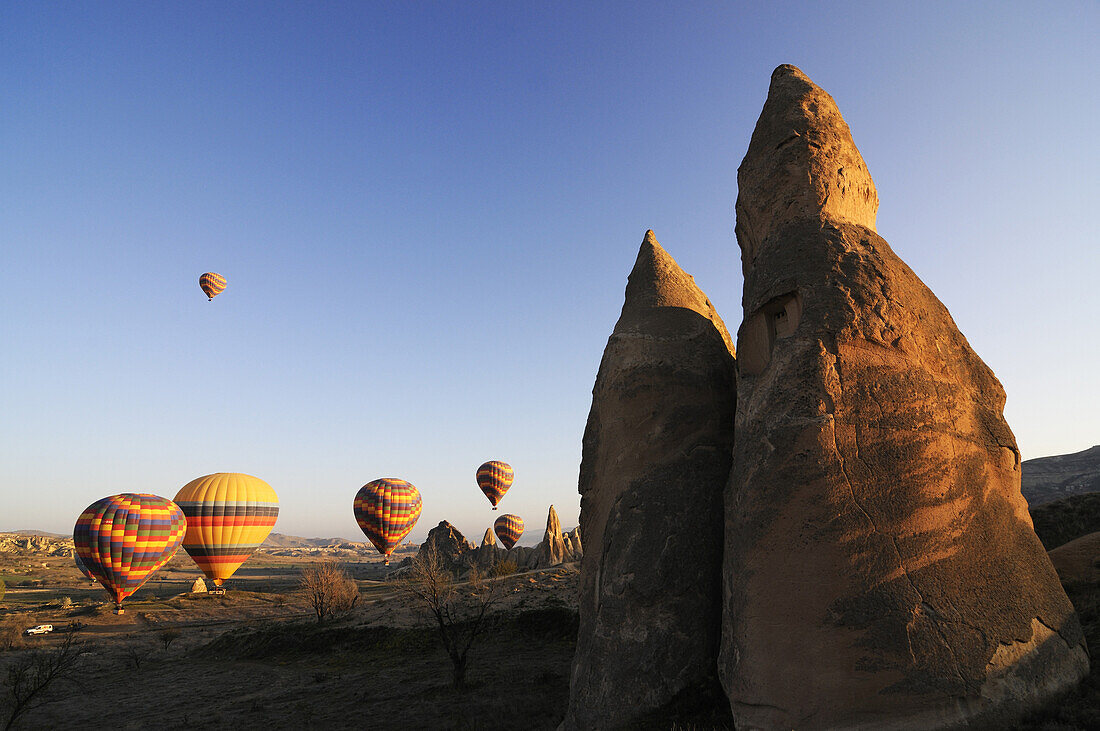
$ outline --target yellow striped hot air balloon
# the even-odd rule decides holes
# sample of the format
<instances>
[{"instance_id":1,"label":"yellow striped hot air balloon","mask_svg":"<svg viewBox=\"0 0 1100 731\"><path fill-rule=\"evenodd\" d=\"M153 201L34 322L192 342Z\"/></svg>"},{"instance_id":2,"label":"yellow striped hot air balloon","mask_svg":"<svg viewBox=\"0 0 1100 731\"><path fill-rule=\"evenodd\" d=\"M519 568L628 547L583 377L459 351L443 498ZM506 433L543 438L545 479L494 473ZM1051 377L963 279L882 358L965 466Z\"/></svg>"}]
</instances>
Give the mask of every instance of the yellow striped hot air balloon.
<instances>
[{"instance_id":1,"label":"yellow striped hot air balloon","mask_svg":"<svg viewBox=\"0 0 1100 731\"><path fill-rule=\"evenodd\" d=\"M422 508L422 500L419 492L410 482L396 478L381 478L368 483L359 490L353 502L353 511L359 527L385 558L385 564L389 565L389 556L411 530L419 518Z\"/></svg>"},{"instance_id":2,"label":"yellow striped hot air balloon","mask_svg":"<svg viewBox=\"0 0 1100 731\"><path fill-rule=\"evenodd\" d=\"M524 522L520 516L512 514L504 514L497 518L494 524L494 531L497 536L505 547L505 548L511 550L522 535L524 531Z\"/></svg>"},{"instance_id":3,"label":"yellow striped hot air balloon","mask_svg":"<svg viewBox=\"0 0 1100 731\"><path fill-rule=\"evenodd\" d=\"M216 296L226 289L227 283L226 279L222 275L211 272L206 272L201 275L199 279L199 285L204 292L208 297L208 302Z\"/></svg>"},{"instance_id":4,"label":"yellow striped hot air balloon","mask_svg":"<svg viewBox=\"0 0 1100 731\"><path fill-rule=\"evenodd\" d=\"M182 546L204 573L219 587L235 572L264 541L275 524L279 512L278 497L269 484L258 478L243 473L217 473L195 479L183 487L176 496L175 501L186 515L187 531Z\"/></svg>"},{"instance_id":5,"label":"yellow striped hot air balloon","mask_svg":"<svg viewBox=\"0 0 1100 731\"><path fill-rule=\"evenodd\" d=\"M476 479L480 488L492 504L492 509L497 511L497 505L511 485L514 478L513 468L509 464L494 460L482 464L477 470Z\"/></svg>"}]
</instances>

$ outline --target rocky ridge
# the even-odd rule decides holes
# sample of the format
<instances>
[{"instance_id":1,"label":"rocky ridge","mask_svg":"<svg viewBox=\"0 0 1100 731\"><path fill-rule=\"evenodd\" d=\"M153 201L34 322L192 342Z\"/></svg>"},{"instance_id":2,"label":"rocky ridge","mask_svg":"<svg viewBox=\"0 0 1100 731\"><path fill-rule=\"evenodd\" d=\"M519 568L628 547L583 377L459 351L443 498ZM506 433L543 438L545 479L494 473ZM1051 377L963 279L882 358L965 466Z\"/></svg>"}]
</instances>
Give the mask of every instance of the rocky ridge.
<instances>
[{"instance_id":1,"label":"rocky ridge","mask_svg":"<svg viewBox=\"0 0 1100 731\"><path fill-rule=\"evenodd\" d=\"M442 521L430 531L426 539L420 546L418 556L434 550L448 570L460 574L476 567L481 571L490 570L497 565L510 562L519 570L543 569L580 560L582 554L579 528L563 533L555 508L550 505L546 528L542 542L536 546L530 547L516 546L509 550L497 545L492 529L488 529L480 545L476 546L465 538L461 532L447 521ZM409 557L395 567L399 570L410 565L413 559Z\"/></svg>"},{"instance_id":2,"label":"rocky ridge","mask_svg":"<svg viewBox=\"0 0 1100 731\"><path fill-rule=\"evenodd\" d=\"M1100 446L1095 446L1077 453L1052 456L1027 460L1022 463L1022 491L1030 506L1034 507L1063 498L1085 493L1100 492Z\"/></svg>"}]
</instances>

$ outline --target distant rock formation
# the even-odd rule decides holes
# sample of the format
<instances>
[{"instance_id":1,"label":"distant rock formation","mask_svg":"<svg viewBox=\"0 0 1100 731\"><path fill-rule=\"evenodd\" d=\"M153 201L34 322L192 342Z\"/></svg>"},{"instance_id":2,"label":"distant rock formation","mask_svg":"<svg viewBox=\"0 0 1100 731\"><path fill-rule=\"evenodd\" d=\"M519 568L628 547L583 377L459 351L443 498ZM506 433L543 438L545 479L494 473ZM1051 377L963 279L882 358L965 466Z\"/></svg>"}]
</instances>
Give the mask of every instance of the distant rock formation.
<instances>
[{"instance_id":1,"label":"distant rock formation","mask_svg":"<svg viewBox=\"0 0 1100 731\"><path fill-rule=\"evenodd\" d=\"M547 567L562 564L565 558L565 551L561 524L553 505L549 507L546 527L542 541L539 547L537 567Z\"/></svg>"},{"instance_id":2,"label":"distant rock formation","mask_svg":"<svg viewBox=\"0 0 1100 731\"><path fill-rule=\"evenodd\" d=\"M70 557L74 555L74 546L72 537L60 538L50 535L23 533L0 533L0 554L6 553L28 555L39 555L59 557Z\"/></svg>"},{"instance_id":3,"label":"distant rock formation","mask_svg":"<svg viewBox=\"0 0 1100 731\"><path fill-rule=\"evenodd\" d=\"M1034 507L1070 496L1093 492L1100 492L1100 445L1077 453L1045 457L1028 460L1022 463L1022 491L1030 506Z\"/></svg>"},{"instance_id":4,"label":"distant rock formation","mask_svg":"<svg viewBox=\"0 0 1100 731\"><path fill-rule=\"evenodd\" d=\"M1020 489L1020 462L1014 438L1003 417L1004 389L966 342L942 304L874 231L877 197L871 177L832 98L793 66L779 66L738 176L737 233L745 276L743 322L738 334L738 404L732 474L726 498L725 621L720 669L738 728L1007 728L1017 716L1076 684L1089 668L1079 621L1032 527Z\"/></svg>"},{"instance_id":5,"label":"distant rock formation","mask_svg":"<svg viewBox=\"0 0 1100 731\"><path fill-rule=\"evenodd\" d=\"M418 555L425 555L431 551L435 551L444 567L453 572L467 569L476 564L475 547L465 538L461 532L447 521L441 521L436 527L430 530L425 541L421 544Z\"/></svg>"},{"instance_id":6,"label":"distant rock formation","mask_svg":"<svg viewBox=\"0 0 1100 731\"><path fill-rule=\"evenodd\" d=\"M593 391L593 400L584 437L579 483L584 554L581 572L580 626L570 685L570 702L564 726L570 730L647 726L647 717L681 696L721 696L716 674L721 616L722 496L730 468L735 400L735 362L731 338L708 298L648 231L628 280L622 313L607 344Z\"/></svg>"},{"instance_id":7,"label":"distant rock formation","mask_svg":"<svg viewBox=\"0 0 1100 731\"><path fill-rule=\"evenodd\" d=\"M207 593L208 589L202 577L195 579L190 589L191 593Z\"/></svg>"},{"instance_id":8,"label":"distant rock formation","mask_svg":"<svg viewBox=\"0 0 1100 731\"><path fill-rule=\"evenodd\" d=\"M496 538L491 528L487 529L480 546L476 547L466 540L462 533L447 521L442 521L430 531L427 538L419 549L418 556L435 549L447 569L460 575L475 567L482 571L489 570L500 563L513 562L519 570L548 568L569 561L579 561L583 554L577 529L570 533L563 533L555 509L550 505L544 539L538 546L530 547L516 546L509 550L497 545ZM408 566L413 559L409 558L401 562L396 569ZM570 552L566 553L567 537L572 548Z\"/></svg>"}]
</instances>

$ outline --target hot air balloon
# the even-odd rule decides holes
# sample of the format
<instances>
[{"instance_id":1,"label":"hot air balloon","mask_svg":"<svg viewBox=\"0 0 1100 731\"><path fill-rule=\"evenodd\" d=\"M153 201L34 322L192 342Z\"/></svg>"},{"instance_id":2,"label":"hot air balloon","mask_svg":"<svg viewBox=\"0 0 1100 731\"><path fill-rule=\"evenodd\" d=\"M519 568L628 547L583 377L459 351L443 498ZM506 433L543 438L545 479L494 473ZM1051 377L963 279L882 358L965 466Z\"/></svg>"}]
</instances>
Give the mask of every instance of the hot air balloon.
<instances>
[{"instance_id":1,"label":"hot air balloon","mask_svg":"<svg viewBox=\"0 0 1100 731\"><path fill-rule=\"evenodd\" d=\"M201 275L199 279L199 285L204 292L208 297L208 302L216 296L226 289L227 281L222 275L211 272L206 272Z\"/></svg>"},{"instance_id":2,"label":"hot air balloon","mask_svg":"<svg viewBox=\"0 0 1100 731\"><path fill-rule=\"evenodd\" d=\"M100 499L89 506L79 517L74 530L75 551L89 571L115 601L117 614L123 613L122 602L144 584L153 573L171 559L182 543L186 529L186 518L178 506L168 499L150 494L125 493Z\"/></svg>"},{"instance_id":3,"label":"hot air balloon","mask_svg":"<svg viewBox=\"0 0 1100 731\"><path fill-rule=\"evenodd\" d=\"M422 499L417 489L407 481L394 478L381 478L369 482L358 491L353 504L354 515L359 526L366 536L385 558L385 564L389 565L389 556L411 530L419 518L422 508Z\"/></svg>"},{"instance_id":4,"label":"hot air balloon","mask_svg":"<svg viewBox=\"0 0 1100 731\"><path fill-rule=\"evenodd\" d=\"M494 524L494 532L507 549L512 549L524 532L524 523L521 517L513 514L504 514L497 518Z\"/></svg>"},{"instance_id":5,"label":"hot air balloon","mask_svg":"<svg viewBox=\"0 0 1100 731\"><path fill-rule=\"evenodd\" d=\"M506 463L499 461L490 461L481 465L478 469L476 475L477 482L480 488L492 504L493 510L497 510L497 505L511 485L514 478L514 472L512 467Z\"/></svg>"},{"instance_id":6,"label":"hot air balloon","mask_svg":"<svg viewBox=\"0 0 1100 731\"><path fill-rule=\"evenodd\" d=\"M275 523L279 512L278 497L269 484L258 478L243 473L217 473L195 479L180 489L175 499L187 518L187 532L182 546L209 579L219 588L265 540Z\"/></svg>"},{"instance_id":7,"label":"hot air balloon","mask_svg":"<svg viewBox=\"0 0 1100 731\"><path fill-rule=\"evenodd\" d=\"M79 554L74 551L74 557L77 568L84 576L92 582L92 586L94 586L96 582L95 576L91 573L80 557Z\"/></svg>"}]
</instances>

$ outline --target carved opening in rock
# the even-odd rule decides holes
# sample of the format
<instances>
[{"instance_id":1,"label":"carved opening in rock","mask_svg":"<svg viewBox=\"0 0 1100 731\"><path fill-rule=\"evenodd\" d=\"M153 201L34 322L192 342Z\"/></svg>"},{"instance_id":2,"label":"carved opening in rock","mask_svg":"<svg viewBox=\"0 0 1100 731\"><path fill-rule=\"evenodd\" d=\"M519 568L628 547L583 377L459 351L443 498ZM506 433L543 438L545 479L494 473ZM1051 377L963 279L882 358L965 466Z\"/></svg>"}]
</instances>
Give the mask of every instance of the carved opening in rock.
<instances>
[{"instance_id":1,"label":"carved opening in rock","mask_svg":"<svg viewBox=\"0 0 1100 731\"><path fill-rule=\"evenodd\" d=\"M758 310L744 325L743 340L739 347L738 358L741 372L747 375L758 375L767 367L776 340L794 334L800 322L802 308L800 295L796 290L774 298Z\"/></svg>"}]
</instances>

